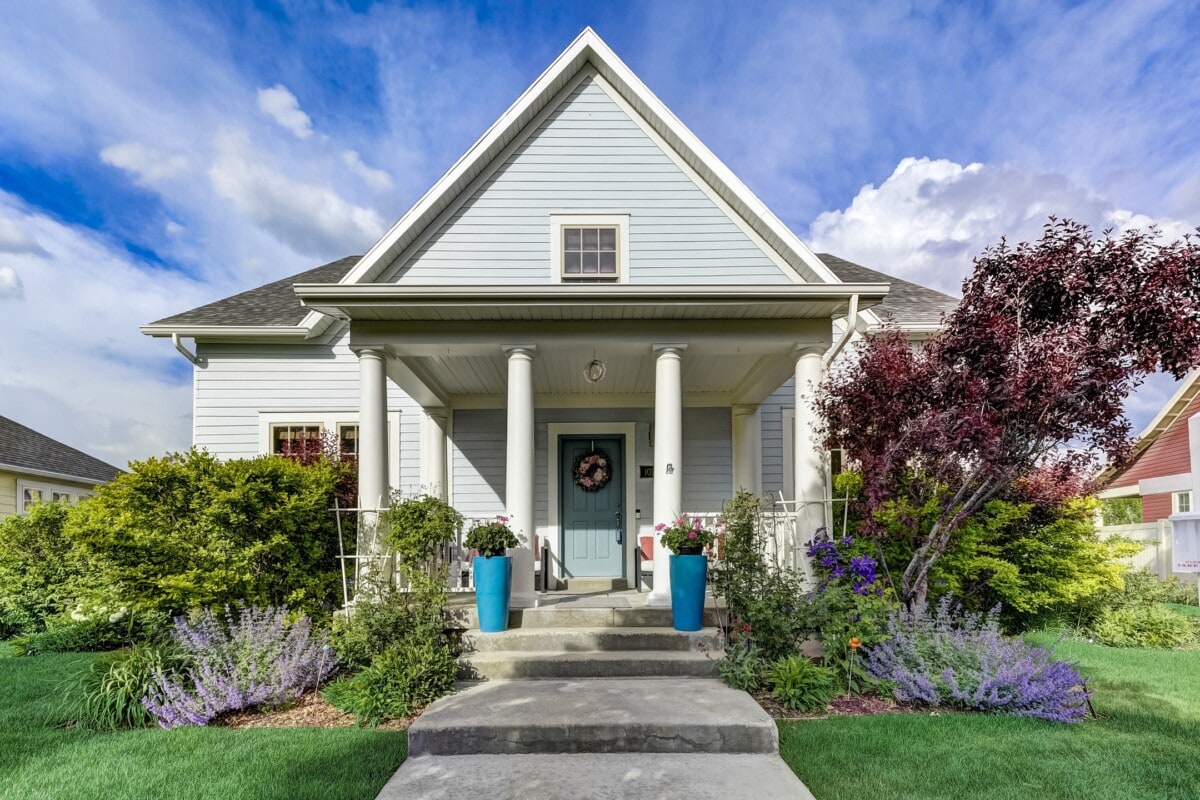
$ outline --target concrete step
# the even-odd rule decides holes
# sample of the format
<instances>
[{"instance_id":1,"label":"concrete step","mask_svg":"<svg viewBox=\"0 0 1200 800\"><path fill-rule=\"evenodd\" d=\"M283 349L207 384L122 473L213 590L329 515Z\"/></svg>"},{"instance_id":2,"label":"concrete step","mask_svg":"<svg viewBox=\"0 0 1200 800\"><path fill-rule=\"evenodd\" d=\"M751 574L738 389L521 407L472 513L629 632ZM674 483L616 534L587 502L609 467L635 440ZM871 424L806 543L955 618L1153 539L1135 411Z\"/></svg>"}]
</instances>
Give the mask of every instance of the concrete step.
<instances>
[{"instance_id":1,"label":"concrete step","mask_svg":"<svg viewBox=\"0 0 1200 800\"><path fill-rule=\"evenodd\" d=\"M582 607L564 604L510 610L508 629L564 627L568 628L633 627L671 628L673 624L670 608L629 607L621 608ZM478 629L477 613L473 606L459 606L450 610L452 625L465 630ZM712 627L718 624L717 610L713 608L706 608L703 621L704 627Z\"/></svg>"},{"instance_id":2,"label":"concrete step","mask_svg":"<svg viewBox=\"0 0 1200 800\"><path fill-rule=\"evenodd\" d=\"M512 680L521 679L679 677L711 678L718 675L717 660L723 657L723 650L708 654L692 651L668 650L643 650L639 651L600 651L578 652L550 651L507 651L472 653L460 658L460 677L469 680Z\"/></svg>"},{"instance_id":3,"label":"concrete step","mask_svg":"<svg viewBox=\"0 0 1200 800\"><path fill-rule=\"evenodd\" d=\"M628 585L625 578L570 577L559 581L560 585L569 592L575 592L592 593L622 591L626 589Z\"/></svg>"},{"instance_id":4,"label":"concrete step","mask_svg":"<svg viewBox=\"0 0 1200 800\"><path fill-rule=\"evenodd\" d=\"M626 679L606 678L577 680L497 681L482 683L434 702L409 728L409 757L444 755L571 753L778 753L777 726L749 695L731 689L716 679Z\"/></svg>"},{"instance_id":5,"label":"concrete step","mask_svg":"<svg viewBox=\"0 0 1200 800\"><path fill-rule=\"evenodd\" d=\"M513 628L497 633L483 633L476 630L465 632L462 641L465 651L471 653L525 651L589 652L604 651L685 651L700 652L717 650L721 646L716 628L707 628L697 632L680 632L668 627L585 627L575 628L557 627L537 628Z\"/></svg>"},{"instance_id":6,"label":"concrete step","mask_svg":"<svg viewBox=\"0 0 1200 800\"><path fill-rule=\"evenodd\" d=\"M723 800L752 797L756 800L813 800L812 794L778 756L754 754L621 754L410 756L378 795L378 800L458 800L485 797L491 800L530 800L534 798L588 800Z\"/></svg>"}]
</instances>

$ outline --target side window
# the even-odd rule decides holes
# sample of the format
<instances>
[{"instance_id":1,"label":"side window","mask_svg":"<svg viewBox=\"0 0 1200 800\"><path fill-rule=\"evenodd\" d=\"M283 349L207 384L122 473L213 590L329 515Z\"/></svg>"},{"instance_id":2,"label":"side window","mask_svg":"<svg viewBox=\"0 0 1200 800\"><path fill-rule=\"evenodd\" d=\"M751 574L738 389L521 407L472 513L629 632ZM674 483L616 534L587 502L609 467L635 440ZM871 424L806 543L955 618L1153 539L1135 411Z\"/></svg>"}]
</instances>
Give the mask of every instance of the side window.
<instances>
[{"instance_id":1,"label":"side window","mask_svg":"<svg viewBox=\"0 0 1200 800\"><path fill-rule=\"evenodd\" d=\"M322 447L322 426L318 424L280 424L271 426L271 454L293 457L302 457L306 455L319 453Z\"/></svg>"}]
</instances>

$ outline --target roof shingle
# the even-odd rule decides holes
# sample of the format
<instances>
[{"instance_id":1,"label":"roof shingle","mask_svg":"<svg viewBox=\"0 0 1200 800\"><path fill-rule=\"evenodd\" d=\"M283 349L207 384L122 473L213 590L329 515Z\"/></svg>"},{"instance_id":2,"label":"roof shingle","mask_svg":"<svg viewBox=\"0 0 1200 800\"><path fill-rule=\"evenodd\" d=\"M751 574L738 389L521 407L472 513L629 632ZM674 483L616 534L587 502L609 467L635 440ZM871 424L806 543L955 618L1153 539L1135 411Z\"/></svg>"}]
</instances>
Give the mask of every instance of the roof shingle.
<instances>
[{"instance_id":1,"label":"roof shingle","mask_svg":"<svg viewBox=\"0 0 1200 800\"><path fill-rule=\"evenodd\" d=\"M827 253L821 253L817 255L843 282L885 282L891 284L891 290L882 302L870 310L882 317L889 318L900 326L939 324L944 316L953 310L959 303L959 299L935 290L862 266Z\"/></svg>"},{"instance_id":2,"label":"roof shingle","mask_svg":"<svg viewBox=\"0 0 1200 800\"><path fill-rule=\"evenodd\" d=\"M121 473L120 469L31 429L8 418L0 416L0 465L39 471L57 473L84 481L109 482Z\"/></svg>"}]
</instances>

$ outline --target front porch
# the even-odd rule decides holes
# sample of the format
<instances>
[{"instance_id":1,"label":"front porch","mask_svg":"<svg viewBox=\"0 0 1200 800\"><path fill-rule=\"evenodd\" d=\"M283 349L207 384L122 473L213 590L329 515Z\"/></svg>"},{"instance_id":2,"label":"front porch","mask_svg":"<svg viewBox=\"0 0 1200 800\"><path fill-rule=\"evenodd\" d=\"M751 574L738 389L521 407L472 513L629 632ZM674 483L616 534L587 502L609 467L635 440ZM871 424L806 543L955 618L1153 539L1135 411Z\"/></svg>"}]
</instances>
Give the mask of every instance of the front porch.
<instances>
[{"instance_id":1,"label":"front porch","mask_svg":"<svg viewBox=\"0 0 1200 800\"><path fill-rule=\"evenodd\" d=\"M309 307L350 320L350 348L358 355L360 371L359 502L366 508L387 505L387 387L391 382L420 405L419 452L421 490L445 498L467 517L507 516L522 545L514 550L513 607L533 608L540 600L534 583L540 556L545 555L552 587L574 578L609 577L641 589L643 573L650 572L648 606L664 608L670 605L669 552L655 545L654 527L686 512L712 519L737 489L763 490L764 444L761 405L791 379L794 423L770 442L777 463L790 451L787 522L778 552L799 567L800 547L827 520L826 462L816 439L813 400L833 337L832 321L870 291L882 298L884 286L793 284L766 288L588 285L456 289L381 285L297 285L296 292ZM601 490L573 482L571 460L589 449L613 460L613 474Z\"/></svg>"}]
</instances>

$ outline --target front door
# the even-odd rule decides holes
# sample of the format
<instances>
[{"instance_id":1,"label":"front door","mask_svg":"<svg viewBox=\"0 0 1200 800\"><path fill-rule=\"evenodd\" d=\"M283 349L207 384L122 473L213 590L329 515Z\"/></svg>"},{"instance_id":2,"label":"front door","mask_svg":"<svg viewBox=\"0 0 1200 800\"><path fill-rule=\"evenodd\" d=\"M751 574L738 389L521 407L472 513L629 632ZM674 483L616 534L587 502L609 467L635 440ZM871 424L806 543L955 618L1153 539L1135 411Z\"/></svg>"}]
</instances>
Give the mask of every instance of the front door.
<instances>
[{"instance_id":1,"label":"front door","mask_svg":"<svg viewBox=\"0 0 1200 800\"><path fill-rule=\"evenodd\" d=\"M624 573L624 485L624 436L603 437L563 436L559 439L560 488L560 507L564 577L622 577Z\"/></svg>"}]
</instances>

